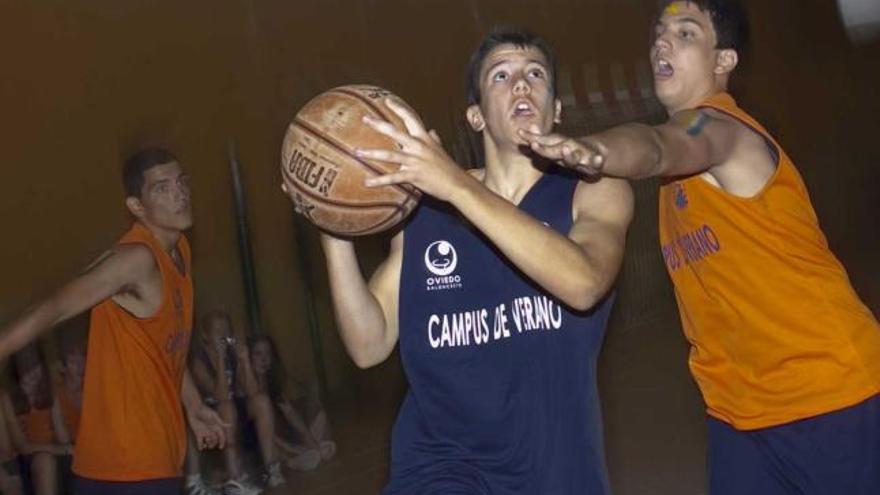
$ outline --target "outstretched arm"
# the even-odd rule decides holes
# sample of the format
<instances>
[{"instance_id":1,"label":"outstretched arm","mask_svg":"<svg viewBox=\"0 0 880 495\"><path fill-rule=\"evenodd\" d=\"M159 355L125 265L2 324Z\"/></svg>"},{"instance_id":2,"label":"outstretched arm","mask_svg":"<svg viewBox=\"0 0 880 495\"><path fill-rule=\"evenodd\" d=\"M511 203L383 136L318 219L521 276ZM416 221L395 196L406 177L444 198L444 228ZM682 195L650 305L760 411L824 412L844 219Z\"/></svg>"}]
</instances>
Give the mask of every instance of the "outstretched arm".
<instances>
[{"instance_id":1,"label":"outstretched arm","mask_svg":"<svg viewBox=\"0 0 880 495\"><path fill-rule=\"evenodd\" d=\"M62 287L49 297L27 310L0 332L0 361L4 360L34 340L45 331L110 297L133 288L140 279L155 269L155 261L149 249L140 245L117 246L104 255L83 273Z\"/></svg>"},{"instance_id":2,"label":"outstretched arm","mask_svg":"<svg viewBox=\"0 0 880 495\"><path fill-rule=\"evenodd\" d=\"M535 152L588 175L601 173L608 176L639 179L656 176L678 176L695 174L727 162L746 128L739 123L712 110L706 109L694 109L678 113L665 123L657 126L652 126L636 123L625 124L594 135L576 139L554 134L540 134L536 128L520 131L520 136L527 141Z\"/></svg>"}]
</instances>

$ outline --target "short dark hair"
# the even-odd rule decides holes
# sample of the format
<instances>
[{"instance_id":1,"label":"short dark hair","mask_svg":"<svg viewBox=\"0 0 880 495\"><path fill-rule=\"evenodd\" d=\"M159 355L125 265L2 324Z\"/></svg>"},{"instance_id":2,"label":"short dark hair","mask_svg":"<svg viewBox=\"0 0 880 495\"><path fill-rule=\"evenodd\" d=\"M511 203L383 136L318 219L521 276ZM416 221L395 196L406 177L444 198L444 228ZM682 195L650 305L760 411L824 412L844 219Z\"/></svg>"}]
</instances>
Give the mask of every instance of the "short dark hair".
<instances>
[{"instance_id":1,"label":"short dark hair","mask_svg":"<svg viewBox=\"0 0 880 495\"><path fill-rule=\"evenodd\" d=\"M501 45L509 44L521 48L533 47L541 52L547 60L551 86L552 96L556 96L556 57L554 51L546 40L541 37L519 28L503 26L494 28L490 34L486 36L478 47L472 54L469 60L467 70L467 90L468 106L481 103L480 82L481 71L484 60L492 50Z\"/></svg>"},{"instance_id":2,"label":"short dark hair","mask_svg":"<svg viewBox=\"0 0 880 495\"><path fill-rule=\"evenodd\" d=\"M150 147L139 150L129 157L125 162L123 170L123 184L125 193L127 197L140 197L144 183L144 175L146 171L156 166L178 161L175 155L166 149L158 147Z\"/></svg>"},{"instance_id":3,"label":"short dark hair","mask_svg":"<svg viewBox=\"0 0 880 495\"><path fill-rule=\"evenodd\" d=\"M745 9L739 0L659 0L657 20L669 5L678 1L685 1L690 4L694 4L703 12L708 13L717 37L716 49L732 49L736 51L741 59L745 57L748 49L750 32L747 15Z\"/></svg>"}]
</instances>

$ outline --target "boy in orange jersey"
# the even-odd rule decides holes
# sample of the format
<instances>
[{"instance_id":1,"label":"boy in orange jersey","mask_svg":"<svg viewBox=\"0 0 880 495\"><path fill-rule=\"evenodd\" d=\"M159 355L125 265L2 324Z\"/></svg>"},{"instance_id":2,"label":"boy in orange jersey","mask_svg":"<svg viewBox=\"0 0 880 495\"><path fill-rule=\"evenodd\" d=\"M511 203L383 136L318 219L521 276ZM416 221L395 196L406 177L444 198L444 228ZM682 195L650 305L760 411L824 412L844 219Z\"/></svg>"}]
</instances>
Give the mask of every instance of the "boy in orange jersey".
<instances>
[{"instance_id":1,"label":"boy in orange jersey","mask_svg":"<svg viewBox=\"0 0 880 495\"><path fill-rule=\"evenodd\" d=\"M58 324L90 308L91 315L81 416L73 464L78 494L178 494L186 443L184 414L197 438L199 448L222 447L225 441L224 425L213 410L204 405L185 366L192 324L192 289L189 245L182 233L192 225L188 176L174 156L165 149L149 148L136 153L125 164L123 177L127 207L136 220L132 227L116 244L76 278L8 324L0 334L0 361Z\"/></svg>"},{"instance_id":2,"label":"boy in orange jersey","mask_svg":"<svg viewBox=\"0 0 880 495\"><path fill-rule=\"evenodd\" d=\"M763 127L737 106L727 91L729 77L738 64L747 32L744 12L735 1L718 0L666 1L657 22L651 53L657 95L672 118L656 128L632 123L580 139L528 131L520 132L535 152L587 174L631 178L664 177L660 193L660 237L663 256L674 285L685 334L691 345L690 366L708 407L710 487L713 494L880 494L880 329L876 320L854 292L843 267L828 248L803 182L788 155Z\"/></svg>"}]
</instances>

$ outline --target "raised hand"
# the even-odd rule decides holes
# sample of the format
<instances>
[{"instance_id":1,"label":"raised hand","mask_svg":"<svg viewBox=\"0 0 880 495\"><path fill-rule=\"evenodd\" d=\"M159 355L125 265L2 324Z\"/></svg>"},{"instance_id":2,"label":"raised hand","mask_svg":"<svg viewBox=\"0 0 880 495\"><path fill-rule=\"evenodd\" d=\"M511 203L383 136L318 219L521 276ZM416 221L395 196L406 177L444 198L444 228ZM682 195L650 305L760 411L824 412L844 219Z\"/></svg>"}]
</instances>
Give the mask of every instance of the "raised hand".
<instances>
[{"instance_id":1,"label":"raised hand","mask_svg":"<svg viewBox=\"0 0 880 495\"><path fill-rule=\"evenodd\" d=\"M364 117L364 122L378 132L391 138L401 146L401 150L361 149L355 150L359 157L392 163L397 163L400 167L397 172L367 179L364 183L371 188L393 184L408 183L428 194L444 201L449 201L470 177L444 150L437 134L433 131L427 132L417 115L390 99L386 99L385 103L406 125L406 133L396 129L392 124L369 117Z\"/></svg>"},{"instance_id":2,"label":"raised hand","mask_svg":"<svg viewBox=\"0 0 880 495\"><path fill-rule=\"evenodd\" d=\"M529 129L519 129L519 135L534 152L561 165L575 170L586 175L596 175L602 172L605 158L601 151L583 142L557 134L542 134L537 126L532 125Z\"/></svg>"}]
</instances>

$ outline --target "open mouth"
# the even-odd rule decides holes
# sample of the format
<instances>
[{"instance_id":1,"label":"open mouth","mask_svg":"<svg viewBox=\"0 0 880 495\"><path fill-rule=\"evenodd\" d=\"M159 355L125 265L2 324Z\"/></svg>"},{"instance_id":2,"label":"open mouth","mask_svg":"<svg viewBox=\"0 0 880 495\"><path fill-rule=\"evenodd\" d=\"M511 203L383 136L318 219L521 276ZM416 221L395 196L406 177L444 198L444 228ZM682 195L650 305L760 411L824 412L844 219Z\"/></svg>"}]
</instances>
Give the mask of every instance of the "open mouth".
<instances>
[{"instance_id":1,"label":"open mouth","mask_svg":"<svg viewBox=\"0 0 880 495\"><path fill-rule=\"evenodd\" d=\"M518 100L514 105L513 111L512 113L514 117L530 117L535 115L535 111L533 106L530 101L524 100Z\"/></svg>"},{"instance_id":2,"label":"open mouth","mask_svg":"<svg viewBox=\"0 0 880 495\"><path fill-rule=\"evenodd\" d=\"M655 64L654 71L654 75L659 78L671 78L674 74L674 69L670 63L666 60L661 58L657 58Z\"/></svg>"}]
</instances>

